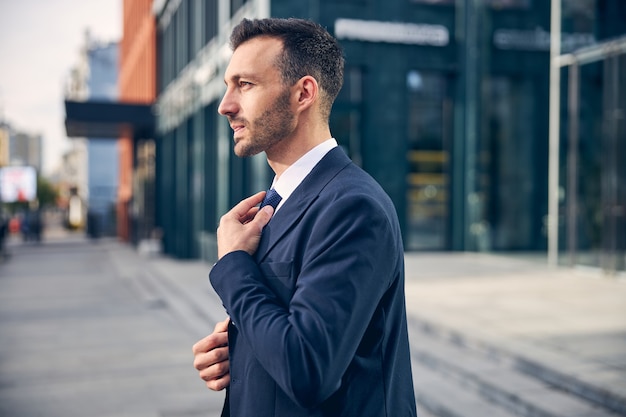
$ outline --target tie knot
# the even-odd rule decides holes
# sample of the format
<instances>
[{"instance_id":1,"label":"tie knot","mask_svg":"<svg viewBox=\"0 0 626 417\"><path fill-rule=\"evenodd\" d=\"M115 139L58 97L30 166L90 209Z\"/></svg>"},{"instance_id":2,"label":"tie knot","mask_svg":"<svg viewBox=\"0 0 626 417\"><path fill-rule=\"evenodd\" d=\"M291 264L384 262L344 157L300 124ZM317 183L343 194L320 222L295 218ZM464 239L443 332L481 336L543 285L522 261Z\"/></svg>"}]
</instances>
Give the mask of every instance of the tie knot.
<instances>
[{"instance_id":1,"label":"tie knot","mask_svg":"<svg viewBox=\"0 0 626 417\"><path fill-rule=\"evenodd\" d=\"M282 198L273 188L267 191L265 196L260 206L260 208L262 208L267 205L271 205L275 210Z\"/></svg>"}]
</instances>

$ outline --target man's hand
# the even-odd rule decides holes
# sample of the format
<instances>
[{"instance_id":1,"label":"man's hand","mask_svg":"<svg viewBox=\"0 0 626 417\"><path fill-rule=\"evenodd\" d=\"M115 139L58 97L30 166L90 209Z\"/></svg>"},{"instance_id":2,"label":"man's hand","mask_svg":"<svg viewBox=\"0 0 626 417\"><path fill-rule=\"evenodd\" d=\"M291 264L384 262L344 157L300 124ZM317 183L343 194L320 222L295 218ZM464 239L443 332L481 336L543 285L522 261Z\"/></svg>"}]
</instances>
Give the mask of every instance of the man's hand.
<instances>
[{"instance_id":1,"label":"man's hand","mask_svg":"<svg viewBox=\"0 0 626 417\"><path fill-rule=\"evenodd\" d=\"M242 201L233 208L220 219L220 223L217 232L218 254L218 259L231 252L239 250L245 251L251 255L257 250L263 228L269 221L273 215L274 209L270 206L266 206L260 210L256 206L261 203L265 195L264 190Z\"/></svg>"},{"instance_id":2,"label":"man's hand","mask_svg":"<svg viewBox=\"0 0 626 417\"><path fill-rule=\"evenodd\" d=\"M207 387L212 390L219 391L230 385L229 363L228 340L228 324L230 320L228 317L225 321L217 323L212 334L197 342L192 349L194 356L194 366L199 372L200 378L205 381Z\"/></svg>"}]
</instances>

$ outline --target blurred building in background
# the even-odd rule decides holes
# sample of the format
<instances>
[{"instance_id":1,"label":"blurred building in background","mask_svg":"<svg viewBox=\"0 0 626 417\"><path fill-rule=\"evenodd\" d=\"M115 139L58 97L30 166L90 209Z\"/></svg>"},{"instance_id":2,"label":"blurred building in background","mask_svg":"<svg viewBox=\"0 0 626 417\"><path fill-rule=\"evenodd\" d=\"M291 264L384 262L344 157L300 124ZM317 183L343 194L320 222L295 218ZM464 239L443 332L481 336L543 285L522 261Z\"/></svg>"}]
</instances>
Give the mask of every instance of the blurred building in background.
<instances>
[{"instance_id":1,"label":"blurred building in background","mask_svg":"<svg viewBox=\"0 0 626 417\"><path fill-rule=\"evenodd\" d=\"M39 173L42 166L42 137L38 134L34 134L18 130L7 123L0 121L0 166L7 165L33 166Z\"/></svg>"},{"instance_id":2,"label":"blurred building in background","mask_svg":"<svg viewBox=\"0 0 626 417\"><path fill-rule=\"evenodd\" d=\"M125 103L133 103L143 113L122 127L120 138L120 190L118 196L119 233L125 239L136 243L154 236L156 227L155 213L156 209L155 186L155 138L153 133L154 121L152 106L156 98L156 75L158 69L156 63L156 24L152 9L152 0L123 0L123 37L120 44L120 75L119 82L120 100Z\"/></svg>"},{"instance_id":3,"label":"blurred building in background","mask_svg":"<svg viewBox=\"0 0 626 417\"><path fill-rule=\"evenodd\" d=\"M117 234L115 208L118 190L119 161L117 135L109 136L110 131L93 129L83 132L83 137L73 137L72 148L64 157L60 181L68 215L68 223L72 228L85 227L88 234L93 237ZM93 39L87 31L84 45L81 49L77 65L72 69L66 85L66 97L74 100L89 101L99 103L113 103L118 101L118 88L117 84L119 51L117 42L103 42Z\"/></svg>"},{"instance_id":4,"label":"blurred building in background","mask_svg":"<svg viewBox=\"0 0 626 417\"><path fill-rule=\"evenodd\" d=\"M0 119L0 167L5 166L9 164L9 147L10 127L7 123Z\"/></svg>"},{"instance_id":5,"label":"blurred building in background","mask_svg":"<svg viewBox=\"0 0 626 417\"><path fill-rule=\"evenodd\" d=\"M66 117L66 130L69 137L76 138L83 136L95 138L112 138L117 145L117 175L116 212L117 234L122 240L137 243L141 238L154 230L154 216L149 214L155 210L153 191L149 184L151 179L142 180L137 155L143 155L144 142L148 142L147 149L154 149L153 130L154 120L152 108L155 98L156 79L155 50L155 20L151 10L152 0L124 1L123 30L124 35L119 45L116 102L111 99L93 98L77 95L67 94L65 99ZM147 206L141 199L145 197L151 202ZM148 192L143 188L147 181Z\"/></svg>"},{"instance_id":6,"label":"blurred building in background","mask_svg":"<svg viewBox=\"0 0 626 417\"><path fill-rule=\"evenodd\" d=\"M83 229L87 224L87 216L89 192L88 182L89 176L88 169L88 143L85 131L82 135L72 137L70 149L63 154L62 162L55 175L59 190L59 206L64 211L65 225L71 229ZM65 95L70 98L83 101L89 99L89 69L88 50L90 41L90 35L87 30L84 37L85 43L81 48L76 63L71 69L65 84Z\"/></svg>"},{"instance_id":7,"label":"blurred building in background","mask_svg":"<svg viewBox=\"0 0 626 417\"><path fill-rule=\"evenodd\" d=\"M59 197L58 206L62 210L64 219L64 225L71 229L81 229L86 226L87 216L87 208L86 204L87 198L87 148L85 140L77 140L72 142L71 148L63 154L61 163L54 175L54 181L58 188L59 192Z\"/></svg>"},{"instance_id":8,"label":"blurred building in background","mask_svg":"<svg viewBox=\"0 0 626 417\"><path fill-rule=\"evenodd\" d=\"M40 134L35 134L23 131L12 125L8 119L5 119L1 101L0 104L0 167L4 166L13 165L32 166L39 172L42 166L42 138Z\"/></svg>"},{"instance_id":9,"label":"blurred building in background","mask_svg":"<svg viewBox=\"0 0 626 417\"><path fill-rule=\"evenodd\" d=\"M137 223L131 228L140 240L159 231L165 253L182 258L215 257L214 235L220 216L241 199L270 185L271 173L263 155L242 160L232 153L232 133L226 120L216 112L224 90L223 75L231 53L228 42L231 30L242 18L301 17L318 21L340 40L346 55L345 83L331 114L331 131L353 160L376 178L395 202L408 250L498 251L545 254L547 248L550 2L531 0L248 0L125 0L120 82L121 101L146 103L154 113L155 130L143 129L138 117L122 141L127 150L119 164L133 179L121 178L120 205L132 201L130 210ZM567 189L567 129L561 130L560 247L565 249L568 196L580 194L579 210L573 215L578 225L575 248L592 256L579 258L579 262L595 265L610 240L624 268L626 225L626 193L619 184L626 184L624 145L603 143L605 90L624 91L623 77L606 78L602 61L580 69L580 125L578 181L575 192ZM571 52L626 34L626 3L621 0L562 0L562 53ZM618 194L608 211L622 220L606 225L607 207L600 191L606 175L603 161L609 154L623 163L612 173L609 188ZM567 88L562 88L562 125L567 123ZM624 110L623 100L618 102L615 115ZM567 72L563 70L562 85L567 86ZM623 118L616 128L624 133Z\"/></svg>"},{"instance_id":10,"label":"blurred building in background","mask_svg":"<svg viewBox=\"0 0 626 417\"><path fill-rule=\"evenodd\" d=\"M92 237L116 235L116 207L118 188L119 164L119 152L116 138L89 137L87 144L88 198L87 203L88 211L87 218L88 232ZM88 98L95 101L117 101L119 96L117 83L119 68L119 48L117 42L110 42L102 43L88 38L86 52L89 70L87 85L89 91Z\"/></svg>"},{"instance_id":11,"label":"blurred building in background","mask_svg":"<svg viewBox=\"0 0 626 417\"><path fill-rule=\"evenodd\" d=\"M0 114L0 172L0 207L0 261L3 255L3 242L9 231L10 214L6 203L23 202L29 202L34 210L38 209L35 195L37 187L36 178L41 169L42 157L42 140L40 135L34 135L16 130L7 122L3 120L2 114ZM40 227L36 230L30 229L34 232L32 236L40 237ZM20 211L20 217L29 213L25 211ZM19 223L14 223L14 231L17 224L19 230Z\"/></svg>"}]
</instances>

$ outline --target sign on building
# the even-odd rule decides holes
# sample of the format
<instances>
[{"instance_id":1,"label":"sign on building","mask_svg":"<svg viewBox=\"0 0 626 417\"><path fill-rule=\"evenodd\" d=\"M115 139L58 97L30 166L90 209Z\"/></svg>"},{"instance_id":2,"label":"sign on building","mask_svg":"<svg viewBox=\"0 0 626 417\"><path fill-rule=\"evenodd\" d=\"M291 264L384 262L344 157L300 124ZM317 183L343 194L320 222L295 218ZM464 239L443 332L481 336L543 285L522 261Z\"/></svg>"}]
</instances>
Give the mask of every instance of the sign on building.
<instances>
[{"instance_id":1,"label":"sign on building","mask_svg":"<svg viewBox=\"0 0 626 417\"><path fill-rule=\"evenodd\" d=\"M36 171L34 167L28 166L12 166L0 168L0 201L7 203L18 202L29 202L36 199L37 186L36 181Z\"/></svg>"}]
</instances>

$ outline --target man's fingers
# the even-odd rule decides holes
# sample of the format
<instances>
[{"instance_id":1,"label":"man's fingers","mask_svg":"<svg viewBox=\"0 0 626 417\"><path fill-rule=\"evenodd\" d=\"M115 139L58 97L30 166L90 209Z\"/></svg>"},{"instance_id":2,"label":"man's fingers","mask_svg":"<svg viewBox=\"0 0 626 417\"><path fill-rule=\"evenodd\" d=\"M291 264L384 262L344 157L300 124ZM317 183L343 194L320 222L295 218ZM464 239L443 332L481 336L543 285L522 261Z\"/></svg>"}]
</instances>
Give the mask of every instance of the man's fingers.
<instances>
[{"instance_id":1,"label":"man's fingers","mask_svg":"<svg viewBox=\"0 0 626 417\"><path fill-rule=\"evenodd\" d=\"M228 363L229 357L228 347L220 347L212 350L206 353L196 355L194 359L193 365L195 369L206 375L206 369L209 369L217 364L225 362Z\"/></svg>"},{"instance_id":2,"label":"man's fingers","mask_svg":"<svg viewBox=\"0 0 626 417\"><path fill-rule=\"evenodd\" d=\"M206 381L206 387L214 391L220 391L229 386L230 384L230 374L226 374L218 379L214 379Z\"/></svg>"},{"instance_id":3,"label":"man's fingers","mask_svg":"<svg viewBox=\"0 0 626 417\"><path fill-rule=\"evenodd\" d=\"M228 345L228 334L225 332L215 332L202 339L192 346L192 351L194 355L196 355L210 351L210 350L219 347Z\"/></svg>"},{"instance_id":4,"label":"man's fingers","mask_svg":"<svg viewBox=\"0 0 626 417\"><path fill-rule=\"evenodd\" d=\"M212 390L219 391L230 385L229 365L230 366L228 351L228 347L224 347L222 348L214 349L204 354L197 355L194 361L194 366L199 372L200 378L205 381L207 387Z\"/></svg>"},{"instance_id":5,"label":"man's fingers","mask_svg":"<svg viewBox=\"0 0 626 417\"><path fill-rule=\"evenodd\" d=\"M259 208L255 206L256 207L251 208L245 216L239 219L242 224L246 224L250 222L256 215L259 210Z\"/></svg>"},{"instance_id":6,"label":"man's fingers","mask_svg":"<svg viewBox=\"0 0 626 417\"><path fill-rule=\"evenodd\" d=\"M254 219L249 223L255 223L259 227L259 231L262 231L263 227L269 222L272 217L274 212L274 207L267 205L258 211Z\"/></svg>"},{"instance_id":7,"label":"man's fingers","mask_svg":"<svg viewBox=\"0 0 626 417\"><path fill-rule=\"evenodd\" d=\"M218 255L218 259L222 259L225 255L235 251L244 251L251 255L256 252L264 226L268 223L273 213L273 209L269 206L259 209L255 206L261 202L266 193L262 191L244 200L238 204L221 218L217 231Z\"/></svg>"},{"instance_id":8,"label":"man's fingers","mask_svg":"<svg viewBox=\"0 0 626 417\"><path fill-rule=\"evenodd\" d=\"M262 202L265 195L265 191L261 191L243 200L236 205L232 208L231 213L235 214L240 220L245 219L248 215L251 209Z\"/></svg>"},{"instance_id":9,"label":"man's fingers","mask_svg":"<svg viewBox=\"0 0 626 417\"><path fill-rule=\"evenodd\" d=\"M218 379L229 373L229 361L227 360L225 361L219 362L199 371L200 378L207 381Z\"/></svg>"},{"instance_id":10,"label":"man's fingers","mask_svg":"<svg viewBox=\"0 0 626 417\"><path fill-rule=\"evenodd\" d=\"M222 321L217 323L214 328L214 333L219 332L227 332L228 330L228 325L230 321L230 319L228 316L226 319Z\"/></svg>"},{"instance_id":11,"label":"man's fingers","mask_svg":"<svg viewBox=\"0 0 626 417\"><path fill-rule=\"evenodd\" d=\"M205 381L207 387L212 390L219 391L227 387L230 383L229 364L229 360L223 360L205 368L199 370L199 375L202 380Z\"/></svg>"}]
</instances>

